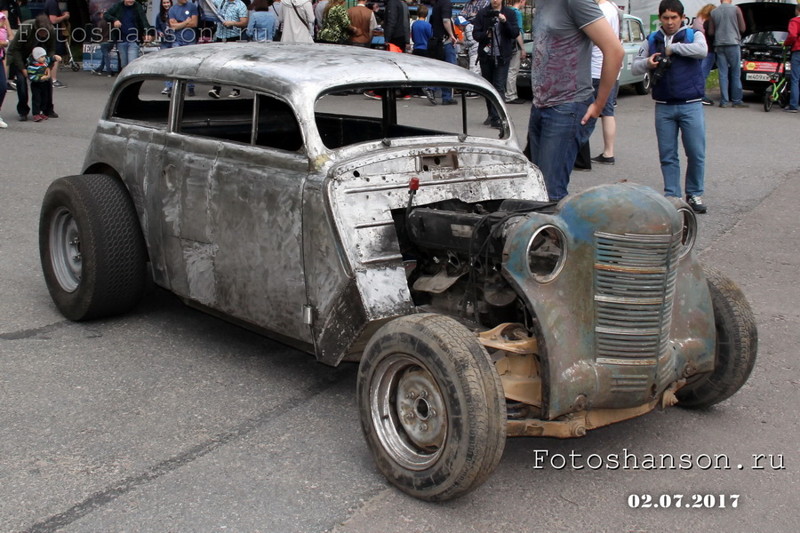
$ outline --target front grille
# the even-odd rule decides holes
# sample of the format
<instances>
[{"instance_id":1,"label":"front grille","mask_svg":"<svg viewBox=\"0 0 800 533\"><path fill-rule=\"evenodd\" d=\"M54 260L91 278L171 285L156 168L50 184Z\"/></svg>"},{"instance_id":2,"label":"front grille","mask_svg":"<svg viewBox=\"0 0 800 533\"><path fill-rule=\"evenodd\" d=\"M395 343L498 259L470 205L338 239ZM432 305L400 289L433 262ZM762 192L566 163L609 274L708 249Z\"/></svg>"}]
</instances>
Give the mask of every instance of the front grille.
<instances>
[{"instance_id":1,"label":"front grille","mask_svg":"<svg viewBox=\"0 0 800 533\"><path fill-rule=\"evenodd\" d=\"M597 361L602 363L624 365L656 365L659 356L666 353L671 321L680 235L619 235L597 232L595 236L596 252L594 269L596 353Z\"/></svg>"}]
</instances>

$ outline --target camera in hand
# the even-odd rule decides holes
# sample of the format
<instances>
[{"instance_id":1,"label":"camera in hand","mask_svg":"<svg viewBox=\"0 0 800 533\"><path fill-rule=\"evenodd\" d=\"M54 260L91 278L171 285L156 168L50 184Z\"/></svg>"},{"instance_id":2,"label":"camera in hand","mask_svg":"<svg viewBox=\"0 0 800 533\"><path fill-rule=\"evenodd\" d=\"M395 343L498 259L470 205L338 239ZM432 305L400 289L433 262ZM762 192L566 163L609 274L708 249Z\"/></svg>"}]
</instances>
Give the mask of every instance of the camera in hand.
<instances>
[{"instance_id":1,"label":"camera in hand","mask_svg":"<svg viewBox=\"0 0 800 533\"><path fill-rule=\"evenodd\" d=\"M653 86L654 85L658 84L664 76L671 65L671 57L661 54L655 58L657 65L653 72L651 77Z\"/></svg>"}]
</instances>

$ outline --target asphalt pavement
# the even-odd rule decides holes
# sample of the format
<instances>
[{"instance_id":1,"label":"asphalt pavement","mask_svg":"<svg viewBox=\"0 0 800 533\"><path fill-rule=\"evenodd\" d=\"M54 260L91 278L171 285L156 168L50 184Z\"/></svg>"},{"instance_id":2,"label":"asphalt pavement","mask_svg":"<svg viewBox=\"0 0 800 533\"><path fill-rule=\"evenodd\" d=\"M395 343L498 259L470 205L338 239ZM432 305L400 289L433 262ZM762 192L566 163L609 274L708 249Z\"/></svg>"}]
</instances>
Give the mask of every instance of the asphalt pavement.
<instances>
[{"instance_id":1,"label":"asphalt pavement","mask_svg":"<svg viewBox=\"0 0 800 533\"><path fill-rule=\"evenodd\" d=\"M400 532L707 531L796 531L799 518L800 440L798 345L800 340L800 260L797 207L800 187L796 142L800 117L775 110L766 114L754 98L747 109L705 108L708 138L706 192L709 214L699 216L698 252L704 262L719 268L740 284L755 312L759 329L759 358L749 382L733 397L708 411L669 409L592 432L578 440L510 439L499 467L481 488L456 501L436 505L417 501L390 487L374 467L361 433L355 401L355 365L327 368L306 355L188 308L163 291L152 289L137 310L119 318L83 323L67 322L54 308L42 278L38 254L38 216L43 193L53 178L77 173L113 80L65 71L58 76L69 88L54 91L59 118L40 123L15 121L16 95L8 93L1 114L10 127L0 131L0 476L0 531L79 532ZM573 174L571 191L624 179L661 188L651 98L627 92L619 97L616 164ZM524 135L530 105L509 106L518 135ZM648 456L659 462L689 456L690 468L647 468ZM611 457L628 458L625 468L608 468ZM601 145L599 127L592 140L594 156ZM428 105L415 99L407 105Z\"/></svg>"}]
</instances>

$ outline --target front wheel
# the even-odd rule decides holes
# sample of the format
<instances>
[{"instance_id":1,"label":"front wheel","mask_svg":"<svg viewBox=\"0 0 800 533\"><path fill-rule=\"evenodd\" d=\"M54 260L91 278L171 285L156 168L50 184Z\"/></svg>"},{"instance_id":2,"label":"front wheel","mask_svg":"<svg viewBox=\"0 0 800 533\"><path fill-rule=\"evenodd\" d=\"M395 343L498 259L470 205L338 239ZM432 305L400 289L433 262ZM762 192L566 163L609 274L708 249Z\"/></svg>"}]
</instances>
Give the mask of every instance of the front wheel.
<instances>
[{"instance_id":1,"label":"front wheel","mask_svg":"<svg viewBox=\"0 0 800 533\"><path fill-rule=\"evenodd\" d=\"M651 78L649 73L646 73L642 81L634 84L634 89L638 95L645 95L649 93L651 88Z\"/></svg>"},{"instance_id":2,"label":"front wheel","mask_svg":"<svg viewBox=\"0 0 800 533\"><path fill-rule=\"evenodd\" d=\"M677 392L680 406L690 408L707 408L728 398L740 389L747 380L755 364L758 340L754 315L743 294L736 284L716 270L707 268L705 272L712 302L717 337L715 345L715 367L713 372L701 376Z\"/></svg>"},{"instance_id":3,"label":"front wheel","mask_svg":"<svg viewBox=\"0 0 800 533\"><path fill-rule=\"evenodd\" d=\"M764 111L767 112L771 111L772 107L773 107L774 101L772 97L773 91L769 89L764 95L763 99L763 103Z\"/></svg>"},{"instance_id":4,"label":"front wheel","mask_svg":"<svg viewBox=\"0 0 800 533\"><path fill-rule=\"evenodd\" d=\"M39 236L40 257L44 276L50 294L60 312L68 319L77 321L110 316L128 311L138 302L144 290L146 279L146 252L143 238L133 203L124 185L118 180L106 175L77 175L58 179L51 184L45 195L40 215Z\"/></svg>"},{"instance_id":5,"label":"front wheel","mask_svg":"<svg viewBox=\"0 0 800 533\"><path fill-rule=\"evenodd\" d=\"M357 393L362 428L377 466L391 483L412 496L429 501L441 501L459 497L480 485L495 469L502 455L506 437L506 409L502 385L491 359L474 334L453 319L436 314L418 314L395 319L378 330L368 344L359 367Z\"/></svg>"}]
</instances>

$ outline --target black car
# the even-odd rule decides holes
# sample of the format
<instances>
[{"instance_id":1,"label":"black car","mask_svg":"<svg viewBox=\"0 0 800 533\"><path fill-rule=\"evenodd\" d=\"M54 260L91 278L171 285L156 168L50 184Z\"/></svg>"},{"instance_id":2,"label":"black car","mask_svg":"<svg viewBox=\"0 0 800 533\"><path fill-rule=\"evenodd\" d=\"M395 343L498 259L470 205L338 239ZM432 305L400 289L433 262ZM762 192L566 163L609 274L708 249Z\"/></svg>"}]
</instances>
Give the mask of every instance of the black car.
<instances>
[{"instance_id":1,"label":"black car","mask_svg":"<svg viewBox=\"0 0 800 533\"><path fill-rule=\"evenodd\" d=\"M787 35L788 23L795 15L795 4L757 2L738 4L743 13L746 25L746 29L743 35L741 57L741 77L743 89L763 93L770 84L770 75L786 67L780 63L786 62L782 44Z\"/></svg>"}]
</instances>

